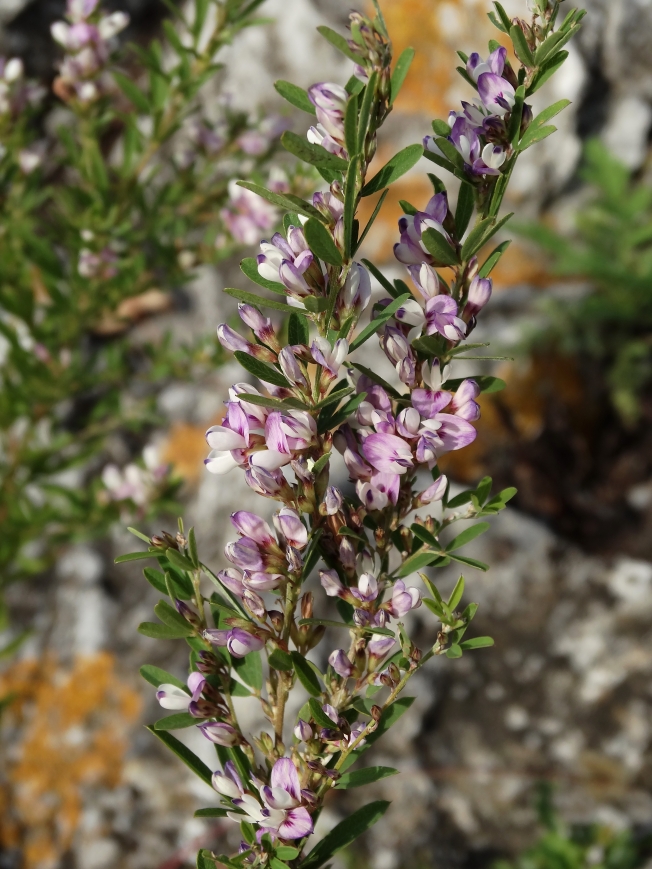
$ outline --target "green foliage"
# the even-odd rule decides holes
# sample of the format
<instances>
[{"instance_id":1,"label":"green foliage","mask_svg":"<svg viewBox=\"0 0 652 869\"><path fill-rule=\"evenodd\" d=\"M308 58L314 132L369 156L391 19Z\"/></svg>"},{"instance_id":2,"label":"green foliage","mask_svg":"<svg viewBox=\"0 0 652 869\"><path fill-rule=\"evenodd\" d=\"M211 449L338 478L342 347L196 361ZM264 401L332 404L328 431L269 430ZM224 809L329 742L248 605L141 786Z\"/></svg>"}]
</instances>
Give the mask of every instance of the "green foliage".
<instances>
[{"instance_id":1,"label":"green foliage","mask_svg":"<svg viewBox=\"0 0 652 869\"><path fill-rule=\"evenodd\" d=\"M652 201L652 186L631 178L629 171L596 140L587 145L583 177L593 190L592 198L577 213L575 233L560 233L542 223L518 227L520 234L532 240L543 249L556 274L569 279L583 279L591 283L587 293L546 301L542 306L546 319L546 326L528 337L528 347L540 349L555 349L560 353L596 362L603 374L614 405L626 422L635 422L639 415L641 394L652 382Z\"/></svg>"}]
</instances>

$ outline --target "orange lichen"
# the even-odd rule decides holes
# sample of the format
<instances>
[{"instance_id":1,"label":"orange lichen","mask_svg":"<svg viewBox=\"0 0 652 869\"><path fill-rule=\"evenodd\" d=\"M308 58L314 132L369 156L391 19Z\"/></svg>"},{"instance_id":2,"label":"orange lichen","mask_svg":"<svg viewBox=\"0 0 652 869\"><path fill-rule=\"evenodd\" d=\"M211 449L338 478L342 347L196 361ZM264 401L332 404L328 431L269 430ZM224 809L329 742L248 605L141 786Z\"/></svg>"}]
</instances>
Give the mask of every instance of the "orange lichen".
<instances>
[{"instance_id":1,"label":"orange lichen","mask_svg":"<svg viewBox=\"0 0 652 869\"><path fill-rule=\"evenodd\" d=\"M210 425L198 426L183 422L172 424L162 448L162 462L171 464L175 473L189 483L196 484L199 480L204 469L204 460L208 452L208 448L206 444L206 430ZM212 424L219 424L222 418L216 418Z\"/></svg>"},{"instance_id":2,"label":"orange lichen","mask_svg":"<svg viewBox=\"0 0 652 869\"><path fill-rule=\"evenodd\" d=\"M15 664L0 677L0 697L12 694L16 698L5 712L2 721L2 740L12 748L4 759L0 781L0 846L21 851L25 869L53 867L70 846L81 817L84 790L90 786L114 788L120 781L129 727L139 716L140 697L119 681L112 654L101 653L78 658L71 669L63 671L52 656L43 660L29 659Z\"/></svg>"}]
</instances>

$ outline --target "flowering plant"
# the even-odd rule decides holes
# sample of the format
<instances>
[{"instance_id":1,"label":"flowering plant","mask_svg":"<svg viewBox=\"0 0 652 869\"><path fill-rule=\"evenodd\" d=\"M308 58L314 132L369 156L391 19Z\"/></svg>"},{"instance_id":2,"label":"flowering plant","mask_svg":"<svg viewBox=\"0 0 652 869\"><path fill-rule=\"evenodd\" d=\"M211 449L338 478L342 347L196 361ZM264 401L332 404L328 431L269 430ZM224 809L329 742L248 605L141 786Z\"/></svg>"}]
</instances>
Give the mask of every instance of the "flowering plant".
<instances>
[{"instance_id":1,"label":"flowering plant","mask_svg":"<svg viewBox=\"0 0 652 869\"><path fill-rule=\"evenodd\" d=\"M195 0L175 23L164 21L167 41L136 50L116 41L129 20L122 11L104 15L97 0L69 0L65 18L52 25L52 36L62 51L50 103L44 102L45 88L26 79L20 59L0 60L0 510L4 529L0 546L0 587L47 568L60 546L84 534L105 529L129 504L141 518L169 503L176 487L158 470L150 482L138 464L128 464L126 485L117 485L116 468L104 472L109 443L124 461L141 452L157 419L155 396L170 379L184 379L213 367L225 357L204 337L172 352L168 341L134 344L129 334L135 321L171 307L175 291L190 283L196 265L218 262L242 244L277 226L278 210L234 184L239 177L267 180L280 129L277 120L251 118L230 108L225 98L209 111L200 88L220 70L216 54L252 22L261 0ZM271 171L271 184L285 190L289 181L278 168Z\"/></svg>"},{"instance_id":2,"label":"flowering plant","mask_svg":"<svg viewBox=\"0 0 652 869\"><path fill-rule=\"evenodd\" d=\"M451 536L453 523L494 515L504 508L514 489L490 496L491 479L453 497L439 458L474 441L479 392L501 386L494 377L453 378L451 365L476 345L463 344L492 292L491 271L507 246L503 242L480 263L477 255L508 219L497 217L514 164L522 151L555 130L547 123L567 102L557 103L534 118L526 101L566 59L562 48L576 29L582 14L573 10L555 31L560 2L537 2L531 21L510 20L498 2L491 20L511 39L519 64L511 65L505 49L492 44L487 62L472 54L462 72L480 99L432 126L436 137L402 149L368 180L368 167L376 151L378 130L391 110L414 53L408 48L393 65L391 42L379 7L373 20L352 12L348 39L323 26L320 33L355 64L346 86L322 82L305 91L285 81L276 84L280 94L316 119L305 139L287 131L281 141L290 152L317 167L329 188L307 201L244 181L242 187L287 210L283 232L262 243L257 260L243 260L242 271L275 298L232 289L225 291L240 300L240 316L254 336L246 339L224 324L218 328L219 339L262 387L243 381L232 386L223 423L208 430L208 471L220 475L240 469L254 492L281 503L271 522L241 509L230 517L239 538L225 547L230 566L215 573L200 561L193 529L147 538L148 551L121 556L121 560L156 558L161 569L145 569L147 581L170 598L154 607L160 622L141 624L140 633L153 638L185 638L191 650L187 682L147 664L140 672L157 690L159 704L174 713L152 725L151 730L220 795L222 805L198 811L200 817L228 817L240 825L242 843L237 857L199 852L198 867L263 865L317 869L379 819L390 804L380 801L364 806L307 849L306 845L329 790L356 787L396 773L387 767L352 768L364 752L400 718L413 700L399 696L411 677L435 655L459 658L467 651L492 645L491 637L465 637L478 606L461 607L464 579L445 597L426 573L419 574L427 594L408 580L419 571L455 563L486 571L487 566L459 551L490 526L477 521ZM424 154L462 181L455 211L451 211L444 182L433 175L434 195L421 211L406 201L395 255L405 266L416 290L400 279L391 283L371 262L354 258L380 210L390 184L413 167ZM215 746L222 769L211 770L169 731L196 725ZM396 373L392 383L358 361L355 352L375 335ZM258 701L270 727L257 734L243 732L232 699L243 695ZM439 622L424 653L410 637L408 614L423 604ZM345 492L330 480L331 464L339 451L353 486ZM362 198L382 194L363 231L356 216ZM282 337L262 307L288 315L287 338ZM286 715L290 692L300 692L306 700L293 721ZM389 295L372 305L371 274ZM334 631L336 647L325 655L319 645ZM359 329L360 316L371 304L371 322ZM208 598L201 587L202 574L215 586ZM310 587L317 567L321 588ZM437 514L414 515L425 507Z\"/></svg>"}]
</instances>

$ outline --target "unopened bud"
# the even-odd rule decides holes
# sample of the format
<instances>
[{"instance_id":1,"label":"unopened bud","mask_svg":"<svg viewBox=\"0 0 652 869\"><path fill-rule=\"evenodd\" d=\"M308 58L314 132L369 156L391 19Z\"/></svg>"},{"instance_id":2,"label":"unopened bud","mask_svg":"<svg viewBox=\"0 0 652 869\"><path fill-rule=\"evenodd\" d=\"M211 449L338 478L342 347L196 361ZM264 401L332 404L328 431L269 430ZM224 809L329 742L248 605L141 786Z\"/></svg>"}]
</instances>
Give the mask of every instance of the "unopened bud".
<instances>
[{"instance_id":1,"label":"unopened bud","mask_svg":"<svg viewBox=\"0 0 652 869\"><path fill-rule=\"evenodd\" d=\"M302 618L307 619L312 618L313 614L313 606L314 598L312 592L306 592L301 599L301 610Z\"/></svg>"},{"instance_id":2,"label":"unopened bud","mask_svg":"<svg viewBox=\"0 0 652 869\"><path fill-rule=\"evenodd\" d=\"M382 708L377 705L373 705L370 710L370 714L372 719L377 722L379 721L382 715Z\"/></svg>"},{"instance_id":3,"label":"unopened bud","mask_svg":"<svg viewBox=\"0 0 652 869\"><path fill-rule=\"evenodd\" d=\"M268 617L276 631L281 631L283 627L283 621L284 623L283 615L280 611L276 610L269 610L268 613Z\"/></svg>"}]
</instances>

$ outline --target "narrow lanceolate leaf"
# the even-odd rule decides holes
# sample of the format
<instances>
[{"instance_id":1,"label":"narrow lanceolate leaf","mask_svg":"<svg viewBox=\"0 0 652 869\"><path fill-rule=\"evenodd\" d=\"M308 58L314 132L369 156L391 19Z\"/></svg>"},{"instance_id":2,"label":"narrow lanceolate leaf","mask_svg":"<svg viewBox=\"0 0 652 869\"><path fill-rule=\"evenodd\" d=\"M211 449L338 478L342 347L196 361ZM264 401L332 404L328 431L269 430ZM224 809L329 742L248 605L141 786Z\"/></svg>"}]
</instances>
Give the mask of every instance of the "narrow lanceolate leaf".
<instances>
[{"instance_id":1,"label":"narrow lanceolate leaf","mask_svg":"<svg viewBox=\"0 0 652 869\"><path fill-rule=\"evenodd\" d=\"M315 673L306 660L302 655L295 651L291 653L297 676L304 688L314 697L318 696L323 692Z\"/></svg>"},{"instance_id":2,"label":"narrow lanceolate leaf","mask_svg":"<svg viewBox=\"0 0 652 869\"><path fill-rule=\"evenodd\" d=\"M427 250L435 258L437 265L448 266L459 264L460 260L458 253L450 244L442 234L435 229L429 228L423 232L422 237L423 242Z\"/></svg>"},{"instance_id":3,"label":"narrow lanceolate leaf","mask_svg":"<svg viewBox=\"0 0 652 869\"><path fill-rule=\"evenodd\" d=\"M147 729L156 736L169 748L197 775L207 784L211 787L212 774L211 770L189 749L175 737L165 731L158 731L152 726L148 726Z\"/></svg>"},{"instance_id":4,"label":"narrow lanceolate leaf","mask_svg":"<svg viewBox=\"0 0 652 869\"><path fill-rule=\"evenodd\" d=\"M193 817L204 818L219 818L226 817L228 813L228 810L222 808L214 807L216 808L210 807L196 810Z\"/></svg>"},{"instance_id":5,"label":"narrow lanceolate leaf","mask_svg":"<svg viewBox=\"0 0 652 869\"><path fill-rule=\"evenodd\" d=\"M398 774L398 770L389 767L379 766L375 766L344 774L337 782L334 787L338 789L349 789L369 784L384 778Z\"/></svg>"},{"instance_id":6,"label":"narrow lanceolate leaf","mask_svg":"<svg viewBox=\"0 0 652 869\"><path fill-rule=\"evenodd\" d=\"M338 852L350 844L380 819L389 807L390 803L386 801L376 801L362 807L336 826L315 846L301 863L299 869L317 869L323 865Z\"/></svg>"},{"instance_id":7,"label":"narrow lanceolate leaf","mask_svg":"<svg viewBox=\"0 0 652 869\"><path fill-rule=\"evenodd\" d=\"M533 120L528 128L528 132L533 128L540 128L571 104L571 101L567 99L563 99L556 102L544 110L538 115Z\"/></svg>"},{"instance_id":8,"label":"narrow lanceolate leaf","mask_svg":"<svg viewBox=\"0 0 652 869\"><path fill-rule=\"evenodd\" d=\"M518 145L518 151L522 152L533 145L541 141L556 132L558 128L553 125L550 125L532 129L533 128L528 129Z\"/></svg>"},{"instance_id":9,"label":"narrow lanceolate leaf","mask_svg":"<svg viewBox=\"0 0 652 869\"><path fill-rule=\"evenodd\" d=\"M266 299L251 293L234 288L224 288L225 293L239 300L258 307L270 308L288 314L297 310L290 305L274 300Z\"/></svg>"},{"instance_id":10,"label":"narrow lanceolate leaf","mask_svg":"<svg viewBox=\"0 0 652 869\"><path fill-rule=\"evenodd\" d=\"M153 726L156 731L168 731L187 728L188 727L197 725L198 720L185 711L159 719Z\"/></svg>"},{"instance_id":11,"label":"narrow lanceolate leaf","mask_svg":"<svg viewBox=\"0 0 652 869\"><path fill-rule=\"evenodd\" d=\"M472 185L463 183L460 187L455 214L455 226L457 238L462 238L467 229L475 207L475 190Z\"/></svg>"},{"instance_id":12,"label":"narrow lanceolate leaf","mask_svg":"<svg viewBox=\"0 0 652 869\"><path fill-rule=\"evenodd\" d=\"M143 113L150 113L150 108L149 101L146 96L134 82L128 76L112 70L112 76L120 88L137 110Z\"/></svg>"},{"instance_id":13,"label":"narrow lanceolate leaf","mask_svg":"<svg viewBox=\"0 0 652 869\"><path fill-rule=\"evenodd\" d=\"M360 59L356 53L350 48L346 39L338 33L325 25L317 26L317 31L338 50L351 60L358 63Z\"/></svg>"},{"instance_id":14,"label":"narrow lanceolate leaf","mask_svg":"<svg viewBox=\"0 0 652 869\"><path fill-rule=\"evenodd\" d=\"M192 636L194 632L189 625L186 629L173 627L164 624L149 622L143 622L138 627L138 632L145 636L156 639L179 639Z\"/></svg>"},{"instance_id":15,"label":"narrow lanceolate leaf","mask_svg":"<svg viewBox=\"0 0 652 869\"><path fill-rule=\"evenodd\" d=\"M511 240L507 240L499 245L494 249L480 269L479 275L482 279L488 277L499 261L511 243Z\"/></svg>"},{"instance_id":16,"label":"narrow lanceolate leaf","mask_svg":"<svg viewBox=\"0 0 652 869\"><path fill-rule=\"evenodd\" d=\"M423 146L416 144L406 147L391 158L388 162L363 188L361 192L361 196L367 196L377 192L388 186L407 172L414 167L423 154Z\"/></svg>"},{"instance_id":17,"label":"narrow lanceolate leaf","mask_svg":"<svg viewBox=\"0 0 652 869\"><path fill-rule=\"evenodd\" d=\"M514 214L510 213L497 222L493 217L487 218L479 223L470 233L463 245L461 256L465 262L478 252L482 246L488 242L505 224Z\"/></svg>"},{"instance_id":18,"label":"narrow lanceolate leaf","mask_svg":"<svg viewBox=\"0 0 652 869\"><path fill-rule=\"evenodd\" d=\"M318 258L331 265L342 266L342 256L335 244L332 236L322 222L310 218L304 226L304 232L307 243L312 251Z\"/></svg>"},{"instance_id":19,"label":"narrow lanceolate leaf","mask_svg":"<svg viewBox=\"0 0 652 869\"><path fill-rule=\"evenodd\" d=\"M270 191L260 185L251 182L243 181L237 181L238 185L255 193L273 204L290 211L299 213L307 217L314 217L325 223L326 219L314 206L298 197L291 194L282 194Z\"/></svg>"},{"instance_id":20,"label":"narrow lanceolate leaf","mask_svg":"<svg viewBox=\"0 0 652 869\"><path fill-rule=\"evenodd\" d=\"M516 24L511 27L509 32L514 48L515 52L518 57L527 67L532 68L535 66L535 60L529 47L524 34L520 27Z\"/></svg>"},{"instance_id":21,"label":"narrow lanceolate leaf","mask_svg":"<svg viewBox=\"0 0 652 869\"><path fill-rule=\"evenodd\" d=\"M346 256L350 258L354 243L353 235L354 231L354 224L357 196L357 175L360 159L357 155L350 162L346 178L346 183L343 220L345 247Z\"/></svg>"},{"instance_id":22,"label":"narrow lanceolate leaf","mask_svg":"<svg viewBox=\"0 0 652 869\"><path fill-rule=\"evenodd\" d=\"M364 230L357 241L356 250L359 249L375 221L390 190L385 189L379 199L370 218L366 225Z\"/></svg>"},{"instance_id":23,"label":"narrow lanceolate leaf","mask_svg":"<svg viewBox=\"0 0 652 869\"><path fill-rule=\"evenodd\" d=\"M434 562L441 556L442 552L424 552L420 550L414 554L407 558L398 571L396 576L400 578L405 577Z\"/></svg>"},{"instance_id":24,"label":"narrow lanceolate leaf","mask_svg":"<svg viewBox=\"0 0 652 869\"><path fill-rule=\"evenodd\" d=\"M464 641L459 644L461 649L465 651L470 650L490 647L494 645L494 639L485 635L484 637L477 637Z\"/></svg>"},{"instance_id":25,"label":"narrow lanceolate leaf","mask_svg":"<svg viewBox=\"0 0 652 869\"><path fill-rule=\"evenodd\" d=\"M566 51L560 51L547 59L542 65L534 76L531 83L526 92L526 96L529 96L536 92L552 75L554 75L567 59L570 54Z\"/></svg>"},{"instance_id":26,"label":"narrow lanceolate leaf","mask_svg":"<svg viewBox=\"0 0 652 869\"><path fill-rule=\"evenodd\" d=\"M349 352L352 352L362 345L384 325L405 302L412 298L411 294L407 293L402 295L385 308L380 315L367 325L351 343L349 347Z\"/></svg>"},{"instance_id":27,"label":"narrow lanceolate leaf","mask_svg":"<svg viewBox=\"0 0 652 869\"><path fill-rule=\"evenodd\" d=\"M316 723L322 727L327 728L333 728L334 723L327 714L323 711L321 706L317 700L313 697L308 702L311 714Z\"/></svg>"},{"instance_id":28,"label":"narrow lanceolate leaf","mask_svg":"<svg viewBox=\"0 0 652 869\"><path fill-rule=\"evenodd\" d=\"M484 533L490 528L490 524L487 522L480 522L464 530L446 545L446 552L451 553L465 545Z\"/></svg>"},{"instance_id":29,"label":"narrow lanceolate leaf","mask_svg":"<svg viewBox=\"0 0 652 869\"><path fill-rule=\"evenodd\" d=\"M138 560L161 556L163 553L159 550L152 550L145 552L137 552L129 553L118 556L114 559L114 563L118 564Z\"/></svg>"},{"instance_id":30,"label":"narrow lanceolate leaf","mask_svg":"<svg viewBox=\"0 0 652 869\"><path fill-rule=\"evenodd\" d=\"M294 664L290 654L280 649L277 649L269 656L268 661L270 668L283 671L290 671L294 669Z\"/></svg>"},{"instance_id":31,"label":"narrow lanceolate leaf","mask_svg":"<svg viewBox=\"0 0 652 869\"><path fill-rule=\"evenodd\" d=\"M349 164L345 160L327 151L321 146L313 143L291 131L285 131L281 137L281 143L286 150L302 161L320 168L328 169L338 172L345 172Z\"/></svg>"},{"instance_id":32,"label":"narrow lanceolate leaf","mask_svg":"<svg viewBox=\"0 0 652 869\"><path fill-rule=\"evenodd\" d=\"M370 77L363 93L360 108L357 133L357 143L353 153L358 154L363 152L370 121L372 107L378 79L378 74L375 70Z\"/></svg>"},{"instance_id":33,"label":"narrow lanceolate leaf","mask_svg":"<svg viewBox=\"0 0 652 869\"><path fill-rule=\"evenodd\" d=\"M297 399L292 398L284 399L275 399L270 397L251 394L247 394L247 403L254 404L258 406L268 407L279 410L288 410L293 409L306 410L310 407Z\"/></svg>"},{"instance_id":34,"label":"narrow lanceolate leaf","mask_svg":"<svg viewBox=\"0 0 652 869\"><path fill-rule=\"evenodd\" d=\"M258 272L258 264L256 258L250 257L242 260L240 266L243 273L252 281L260 286L278 294L286 295L287 291L283 284L279 282L270 281L262 277Z\"/></svg>"},{"instance_id":35,"label":"narrow lanceolate leaf","mask_svg":"<svg viewBox=\"0 0 652 869\"><path fill-rule=\"evenodd\" d=\"M298 86L290 82L282 80L277 80L274 85L277 92L292 105L312 115L316 115L316 111L314 105L312 104L306 91Z\"/></svg>"},{"instance_id":36,"label":"narrow lanceolate leaf","mask_svg":"<svg viewBox=\"0 0 652 869\"><path fill-rule=\"evenodd\" d=\"M460 576L447 602L447 606L450 611L455 611L463 596L465 585L464 577Z\"/></svg>"},{"instance_id":37,"label":"narrow lanceolate leaf","mask_svg":"<svg viewBox=\"0 0 652 869\"><path fill-rule=\"evenodd\" d=\"M256 651L248 654L243 658L233 659L233 665L239 678L248 685L257 690L262 690L263 678L262 664L260 652Z\"/></svg>"},{"instance_id":38,"label":"narrow lanceolate leaf","mask_svg":"<svg viewBox=\"0 0 652 869\"><path fill-rule=\"evenodd\" d=\"M235 351L234 356L244 369L256 377L261 380L276 386L289 388L292 387L282 373L272 366L258 359L243 351Z\"/></svg>"},{"instance_id":39,"label":"narrow lanceolate leaf","mask_svg":"<svg viewBox=\"0 0 652 869\"><path fill-rule=\"evenodd\" d=\"M293 345L298 344L309 344L309 324L306 318L297 312L293 312L290 316L288 322L288 342Z\"/></svg>"},{"instance_id":40,"label":"narrow lanceolate leaf","mask_svg":"<svg viewBox=\"0 0 652 869\"><path fill-rule=\"evenodd\" d=\"M180 688L190 694L186 684L170 673L160 668L153 665L142 665L139 671L142 677L148 682L155 687L165 683L174 685Z\"/></svg>"},{"instance_id":41,"label":"narrow lanceolate leaf","mask_svg":"<svg viewBox=\"0 0 652 869\"><path fill-rule=\"evenodd\" d=\"M416 51L412 47L407 47L402 52L397 61L391 76L391 92L390 105L392 105L398 95L408 73Z\"/></svg>"}]
</instances>

